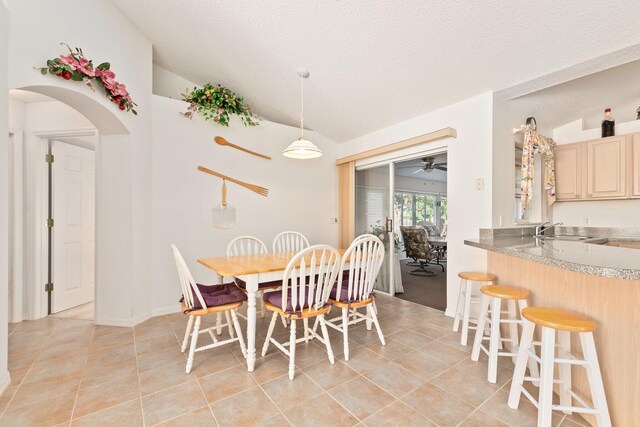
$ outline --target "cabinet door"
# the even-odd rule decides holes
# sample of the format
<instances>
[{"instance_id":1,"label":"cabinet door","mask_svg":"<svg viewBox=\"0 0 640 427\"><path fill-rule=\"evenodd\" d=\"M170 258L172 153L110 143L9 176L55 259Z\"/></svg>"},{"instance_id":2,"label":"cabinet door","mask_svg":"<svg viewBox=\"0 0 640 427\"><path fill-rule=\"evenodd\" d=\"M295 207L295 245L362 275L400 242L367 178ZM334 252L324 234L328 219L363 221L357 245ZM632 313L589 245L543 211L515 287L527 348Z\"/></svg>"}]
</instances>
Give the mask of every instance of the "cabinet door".
<instances>
[{"instance_id":1,"label":"cabinet door","mask_svg":"<svg viewBox=\"0 0 640 427\"><path fill-rule=\"evenodd\" d=\"M587 199L598 199L623 198L627 197L626 186L626 136L620 137L613 137L592 141L586 143L587 155Z\"/></svg>"},{"instance_id":2,"label":"cabinet door","mask_svg":"<svg viewBox=\"0 0 640 427\"><path fill-rule=\"evenodd\" d=\"M640 134L633 134L632 158L632 162L631 166L632 170L632 196L636 198L640 197Z\"/></svg>"},{"instance_id":3,"label":"cabinet door","mask_svg":"<svg viewBox=\"0 0 640 427\"><path fill-rule=\"evenodd\" d=\"M558 201L583 200L582 181L582 144L557 145L554 150L555 156L556 192L556 198Z\"/></svg>"}]
</instances>

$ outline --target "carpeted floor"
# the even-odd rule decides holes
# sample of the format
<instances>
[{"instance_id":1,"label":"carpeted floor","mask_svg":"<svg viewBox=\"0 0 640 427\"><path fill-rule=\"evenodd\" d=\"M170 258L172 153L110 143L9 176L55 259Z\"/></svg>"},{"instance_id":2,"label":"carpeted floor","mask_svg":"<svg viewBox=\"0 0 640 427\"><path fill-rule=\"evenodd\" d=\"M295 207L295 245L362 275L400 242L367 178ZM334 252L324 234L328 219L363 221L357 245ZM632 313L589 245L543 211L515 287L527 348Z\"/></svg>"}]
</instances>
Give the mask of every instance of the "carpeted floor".
<instances>
[{"instance_id":1,"label":"carpeted floor","mask_svg":"<svg viewBox=\"0 0 640 427\"><path fill-rule=\"evenodd\" d=\"M445 312L447 303L446 298L446 271L442 273L442 267L435 265L431 265L426 268L438 274L436 276L428 277L412 275L408 272L416 268L406 264L411 260L400 260L402 276L402 281L404 289L404 293L397 293L396 297L440 310Z\"/></svg>"}]
</instances>

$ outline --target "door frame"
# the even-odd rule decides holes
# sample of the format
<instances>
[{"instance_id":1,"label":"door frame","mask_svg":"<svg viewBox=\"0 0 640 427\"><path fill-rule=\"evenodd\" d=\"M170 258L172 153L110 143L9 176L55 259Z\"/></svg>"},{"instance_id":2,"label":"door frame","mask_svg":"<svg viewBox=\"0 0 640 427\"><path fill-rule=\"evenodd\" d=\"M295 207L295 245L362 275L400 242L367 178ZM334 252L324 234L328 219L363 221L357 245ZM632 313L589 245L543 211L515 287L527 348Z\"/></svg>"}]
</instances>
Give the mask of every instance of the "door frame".
<instances>
[{"instance_id":1,"label":"door frame","mask_svg":"<svg viewBox=\"0 0 640 427\"><path fill-rule=\"evenodd\" d=\"M26 275L25 280L22 284L14 284L15 288L24 289L26 311L23 315L23 320L30 320L42 318L48 315L48 298L44 286L47 282L48 252L48 229L47 225L48 211L48 175L47 164L44 160L49 148L49 141L62 138L92 136L96 138L96 163L99 158L100 134L96 128L83 128L69 129L62 131L41 131L29 133L25 141L24 168L30 178L25 181L24 194L25 206L32 206L32 211L25 218L25 234L23 243Z\"/></svg>"},{"instance_id":2,"label":"door frame","mask_svg":"<svg viewBox=\"0 0 640 427\"><path fill-rule=\"evenodd\" d=\"M422 157L431 156L448 153L448 145L445 141L443 144L433 144L433 146L428 148L416 146L414 150L403 151L402 153L392 152L378 156L356 160L354 167L354 171L370 169L382 166L389 165L389 203L388 210L391 214L393 220L394 206L395 180L395 164L405 161L417 159ZM395 297L395 266L393 254L389 258L390 265L389 267L390 293L376 291ZM394 230L395 225L392 220L391 232L389 234L390 242L394 242Z\"/></svg>"}]
</instances>

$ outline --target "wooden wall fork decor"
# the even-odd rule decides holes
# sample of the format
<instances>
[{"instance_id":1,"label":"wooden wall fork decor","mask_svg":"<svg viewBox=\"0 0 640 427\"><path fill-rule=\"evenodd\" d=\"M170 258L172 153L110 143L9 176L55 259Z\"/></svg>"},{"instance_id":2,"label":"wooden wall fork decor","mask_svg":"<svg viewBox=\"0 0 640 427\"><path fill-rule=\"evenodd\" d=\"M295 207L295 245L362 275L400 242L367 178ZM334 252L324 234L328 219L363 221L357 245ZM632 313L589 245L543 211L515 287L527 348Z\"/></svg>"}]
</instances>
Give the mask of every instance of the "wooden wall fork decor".
<instances>
[{"instance_id":1,"label":"wooden wall fork decor","mask_svg":"<svg viewBox=\"0 0 640 427\"><path fill-rule=\"evenodd\" d=\"M197 170L217 177L223 179L223 181L228 181L246 188L260 195L267 197L269 190L266 188L256 185L247 183L230 177L225 175L202 166L198 166Z\"/></svg>"},{"instance_id":2,"label":"wooden wall fork decor","mask_svg":"<svg viewBox=\"0 0 640 427\"><path fill-rule=\"evenodd\" d=\"M214 140L218 145L227 146L253 155L259 157L269 160L271 160L271 157L252 151L237 145L231 143L224 138L220 136L215 136Z\"/></svg>"}]
</instances>

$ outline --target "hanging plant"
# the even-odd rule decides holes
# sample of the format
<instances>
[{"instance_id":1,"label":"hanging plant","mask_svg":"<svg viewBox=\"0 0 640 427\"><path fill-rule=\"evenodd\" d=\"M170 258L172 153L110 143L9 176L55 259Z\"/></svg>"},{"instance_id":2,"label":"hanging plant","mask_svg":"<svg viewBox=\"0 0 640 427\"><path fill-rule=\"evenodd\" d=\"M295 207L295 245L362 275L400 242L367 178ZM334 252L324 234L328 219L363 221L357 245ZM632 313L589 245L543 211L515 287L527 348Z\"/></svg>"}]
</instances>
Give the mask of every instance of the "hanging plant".
<instances>
[{"instance_id":1,"label":"hanging plant","mask_svg":"<svg viewBox=\"0 0 640 427\"><path fill-rule=\"evenodd\" d=\"M73 50L65 43L59 43L66 46L69 51L69 55L61 55L57 58L47 60L47 67L33 67L40 71L42 75L51 74L67 80L80 81L84 82L91 90L95 92L92 82L102 87L105 91L107 98L118 105L120 110L131 112L136 115L138 114L134 108L137 104L132 101L131 97L124 84L120 83L115 80L115 74L110 69L110 65L107 61L94 68L92 61L87 59L80 48Z\"/></svg>"},{"instance_id":2,"label":"hanging plant","mask_svg":"<svg viewBox=\"0 0 640 427\"><path fill-rule=\"evenodd\" d=\"M245 126L255 126L259 125L260 118L256 115L240 96L231 90L224 87L219 84L206 83L202 88L195 87L192 91L187 90L182 96L184 101L190 104L188 111L182 114L191 119L196 112L202 115L205 120L211 120L223 126L228 127L231 115L237 115Z\"/></svg>"}]
</instances>

